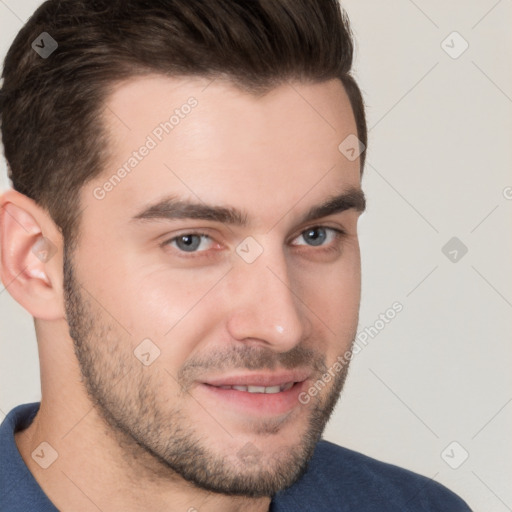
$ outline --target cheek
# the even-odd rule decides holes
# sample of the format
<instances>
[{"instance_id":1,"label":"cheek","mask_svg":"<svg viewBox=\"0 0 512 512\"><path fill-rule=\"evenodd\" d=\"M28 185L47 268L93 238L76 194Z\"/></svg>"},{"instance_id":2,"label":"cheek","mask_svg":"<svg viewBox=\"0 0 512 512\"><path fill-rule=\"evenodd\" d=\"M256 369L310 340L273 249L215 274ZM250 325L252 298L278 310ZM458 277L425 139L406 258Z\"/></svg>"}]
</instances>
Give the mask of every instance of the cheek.
<instances>
[{"instance_id":1,"label":"cheek","mask_svg":"<svg viewBox=\"0 0 512 512\"><path fill-rule=\"evenodd\" d=\"M311 265L295 269L294 280L305 300L312 300L318 304L327 305L332 304L339 310L351 309L359 304L361 281L361 271L359 251L354 249L345 253L342 257L328 265ZM328 306L328 310L333 309Z\"/></svg>"},{"instance_id":2,"label":"cheek","mask_svg":"<svg viewBox=\"0 0 512 512\"><path fill-rule=\"evenodd\" d=\"M166 267L147 269L139 266L130 276L117 275L113 284L115 291L112 295L117 297L116 309L124 320L127 329L136 339L148 337L157 340L162 347L172 347L172 350L189 350L211 326L214 321L214 311L211 302L215 297L216 291L215 285L223 275L217 270L188 272L183 270L172 270ZM209 314L205 316L204 305L210 304ZM176 344L173 340L180 340Z\"/></svg>"},{"instance_id":3,"label":"cheek","mask_svg":"<svg viewBox=\"0 0 512 512\"><path fill-rule=\"evenodd\" d=\"M337 275L333 272L325 284L324 295L320 299L322 302L321 306L326 318L325 322L332 326L332 330L337 334L342 334L346 335L350 333L357 327L360 298L360 274L355 268L352 272L341 272Z\"/></svg>"},{"instance_id":4,"label":"cheek","mask_svg":"<svg viewBox=\"0 0 512 512\"><path fill-rule=\"evenodd\" d=\"M359 255L358 251L352 251L331 265L307 270L303 270L297 273L295 279L300 291L298 294L300 298L312 312L310 316L317 330L325 331L326 336L330 339L334 335L338 343L347 343L351 342L357 328L361 290L361 272Z\"/></svg>"}]
</instances>

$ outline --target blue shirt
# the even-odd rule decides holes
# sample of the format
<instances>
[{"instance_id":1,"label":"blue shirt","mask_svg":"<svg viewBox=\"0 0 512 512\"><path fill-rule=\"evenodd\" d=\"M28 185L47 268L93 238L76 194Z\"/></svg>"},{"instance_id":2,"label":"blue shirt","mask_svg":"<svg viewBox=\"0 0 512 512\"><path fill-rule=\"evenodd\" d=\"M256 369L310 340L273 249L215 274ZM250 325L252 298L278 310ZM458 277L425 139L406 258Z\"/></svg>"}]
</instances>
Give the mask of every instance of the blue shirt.
<instances>
[{"instance_id":1,"label":"blue shirt","mask_svg":"<svg viewBox=\"0 0 512 512\"><path fill-rule=\"evenodd\" d=\"M438 483L427 478L396 466L384 463L321 439L317 445L313 456L303 477L290 487L274 496L270 508L270 512L314 512L318 511L361 512L471 512L468 506L456 495ZM27 468L15 444L14 433L29 426L38 411L40 402L18 405L11 410L0 426L0 512L58 512Z\"/></svg>"}]
</instances>

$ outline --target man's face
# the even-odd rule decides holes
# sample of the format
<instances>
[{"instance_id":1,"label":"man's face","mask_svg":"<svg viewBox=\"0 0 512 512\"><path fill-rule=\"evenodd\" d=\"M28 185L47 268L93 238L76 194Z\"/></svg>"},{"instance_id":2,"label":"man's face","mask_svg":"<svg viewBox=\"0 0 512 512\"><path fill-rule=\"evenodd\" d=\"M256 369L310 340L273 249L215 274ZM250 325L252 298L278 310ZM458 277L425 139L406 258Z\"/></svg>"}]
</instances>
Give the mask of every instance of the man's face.
<instances>
[{"instance_id":1,"label":"man's face","mask_svg":"<svg viewBox=\"0 0 512 512\"><path fill-rule=\"evenodd\" d=\"M284 85L259 98L243 93L230 84L196 79L180 80L154 76L124 82L111 96L105 109L112 159L104 173L84 186L81 193L82 216L78 246L65 263L66 309L87 393L113 432L135 441L161 469L172 470L201 487L218 492L258 496L271 495L294 482L304 469L339 396L348 366L332 368L351 346L357 326L360 291L360 260L357 231L360 184L359 160L351 161L339 152L338 145L356 129L348 98L338 80L312 85ZM298 399L316 383L319 391L307 401ZM343 201L328 201L349 194ZM321 380L330 369L332 378ZM312 208L328 206L311 214Z\"/></svg>"}]
</instances>

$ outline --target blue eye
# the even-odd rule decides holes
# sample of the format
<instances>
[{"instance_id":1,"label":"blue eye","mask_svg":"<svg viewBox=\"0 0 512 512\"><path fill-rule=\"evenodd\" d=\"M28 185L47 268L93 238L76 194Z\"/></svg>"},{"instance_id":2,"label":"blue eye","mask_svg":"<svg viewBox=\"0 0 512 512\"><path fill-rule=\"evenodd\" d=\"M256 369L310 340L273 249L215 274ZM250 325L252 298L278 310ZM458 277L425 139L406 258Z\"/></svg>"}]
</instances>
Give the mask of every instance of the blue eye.
<instances>
[{"instance_id":1,"label":"blue eye","mask_svg":"<svg viewBox=\"0 0 512 512\"><path fill-rule=\"evenodd\" d=\"M187 234L181 235L170 240L168 244L173 245L180 250L186 252L201 252L197 250L205 239L211 240L208 235L198 234L194 234L191 233Z\"/></svg>"},{"instance_id":2,"label":"blue eye","mask_svg":"<svg viewBox=\"0 0 512 512\"><path fill-rule=\"evenodd\" d=\"M310 229L303 233L304 239L311 245L315 246L322 245L327 237L326 229L322 228L314 228Z\"/></svg>"},{"instance_id":3,"label":"blue eye","mask_svg":"<svg viewBox=\"0 0 512 512\"><path fill-rule=\"evenodd\" d=\"M295 240L297 240L302 237L306 242L297 244L298 245L308 245L316 247L317 246L327 245L332 242L342 234L342 231L334 228L324 227L312 227L302 232Z\"/></svg>"}]
</instances>

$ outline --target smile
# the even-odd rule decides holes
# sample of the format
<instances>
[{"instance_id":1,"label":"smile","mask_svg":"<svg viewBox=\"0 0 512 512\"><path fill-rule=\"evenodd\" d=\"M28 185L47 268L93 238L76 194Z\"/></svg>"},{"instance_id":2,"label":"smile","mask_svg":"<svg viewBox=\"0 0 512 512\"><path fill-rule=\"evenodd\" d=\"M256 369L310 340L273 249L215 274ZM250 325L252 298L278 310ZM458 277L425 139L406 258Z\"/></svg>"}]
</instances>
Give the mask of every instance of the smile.
<instances>
[{"instance_id":1,"label":"smile","mask_svg":"<svg viewBox=\"0 0 512 512\"><path fill-rule=\"evenodd\" d=\"M195 388L215 409L228 411L226 413L254 417L272 417L290 413L293 409L304 408L298 398L300 393L306 388L312 373L310 369L290 371L283 371L268 373L253 373L213 376L206 379Z\"/></svg>"},{"instance_id":2,"label":"smile","mask_svg":"<svg viewBox=\"0 0 512 512\"><path fill-rule=\"evenodd\" d=\"M242 392L255 393L260 393L273 394L289 390L294 384L294 382L288 382L282 385L270 386L267 387L263 386L252 385L244 386L240 385L226 386L214 386L226 390L231 389Z\"/></svg>"}]
</instances>

